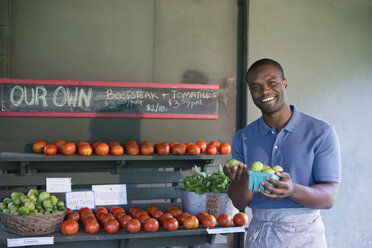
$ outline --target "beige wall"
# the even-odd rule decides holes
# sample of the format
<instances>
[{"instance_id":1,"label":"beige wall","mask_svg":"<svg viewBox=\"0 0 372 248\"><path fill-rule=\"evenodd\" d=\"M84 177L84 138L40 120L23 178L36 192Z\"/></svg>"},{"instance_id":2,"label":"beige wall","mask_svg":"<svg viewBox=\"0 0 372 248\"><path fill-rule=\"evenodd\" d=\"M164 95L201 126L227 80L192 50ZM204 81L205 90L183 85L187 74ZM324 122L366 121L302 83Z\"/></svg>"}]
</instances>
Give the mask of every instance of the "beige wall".
<instances>
[{"instance_id":1,"label":"beige wall","mask_svg":"<svg viewBox=\"0 0 372 248\"><path fill-rule=\"evenodd\" d=\"M372 232L370 228L370 212L372 189L369 185L372 177L372 172L370 163L372 150L371 135L369 129L372 125L372 105L370 99L372 92L372 1L364 0L347 1L325 0L249 0L249 16L248 65L252 64L255 60L265 57L273 58L282 64L288 81L288 94L289 102L304 111L319 117L333 124L337 131L340 139L342 155L343 176L338 199L335 206L330 210L322 211L322 215L325 221L327 238L329 247L372 247ZM249 96L248 103L248 122L255 120L260 114Z\"/></svg>"}]
</instances>

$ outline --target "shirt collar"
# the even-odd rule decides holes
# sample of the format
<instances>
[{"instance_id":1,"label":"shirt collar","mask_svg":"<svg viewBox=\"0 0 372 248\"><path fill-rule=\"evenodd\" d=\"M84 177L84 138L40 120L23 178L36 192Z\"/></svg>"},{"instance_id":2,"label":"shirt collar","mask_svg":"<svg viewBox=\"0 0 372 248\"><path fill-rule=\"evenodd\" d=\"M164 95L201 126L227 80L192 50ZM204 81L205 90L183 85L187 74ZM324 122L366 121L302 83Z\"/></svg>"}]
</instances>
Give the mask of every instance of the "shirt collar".
<instances>
[{"instance_id":1,"label":"shirt collar","mask_svg":"<svg viewBox=\"0 0 372 248\"><path fill-rule=\"evenodd\" d=\"M289 121L285 127L283 129L289 132L293 132L295 133L298 126L300 122L300 112L294 105L290 105L290 106L292 110L292 115ZM272 131L272 127L271 129L264 121L262 115L259 119L259 129L262 136L264 136Z\"/></svg>"}]
</instances>

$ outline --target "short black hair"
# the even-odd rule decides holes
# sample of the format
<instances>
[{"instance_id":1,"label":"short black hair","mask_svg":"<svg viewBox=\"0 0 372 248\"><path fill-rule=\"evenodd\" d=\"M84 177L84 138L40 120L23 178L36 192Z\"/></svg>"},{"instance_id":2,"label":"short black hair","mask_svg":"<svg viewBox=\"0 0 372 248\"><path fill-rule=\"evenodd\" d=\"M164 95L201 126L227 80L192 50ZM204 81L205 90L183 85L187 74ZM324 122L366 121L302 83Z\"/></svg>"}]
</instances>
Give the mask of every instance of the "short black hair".
<instances>
[{"instance_id":1,"label":"short black hair","mask_svg":"<svg viewBox=\"0 0 372 248\"><path fill-rule=\"evenodd\" d=\"M265 58L258 60L251 65L248 70L246 74L246 78L248 78L248 74L257 68L266 65L272 65L276 67L280 72L281 74L282 80L284 80L284 72L282 67L278 62L271 59Z\"/></svg>"}]
</instances>

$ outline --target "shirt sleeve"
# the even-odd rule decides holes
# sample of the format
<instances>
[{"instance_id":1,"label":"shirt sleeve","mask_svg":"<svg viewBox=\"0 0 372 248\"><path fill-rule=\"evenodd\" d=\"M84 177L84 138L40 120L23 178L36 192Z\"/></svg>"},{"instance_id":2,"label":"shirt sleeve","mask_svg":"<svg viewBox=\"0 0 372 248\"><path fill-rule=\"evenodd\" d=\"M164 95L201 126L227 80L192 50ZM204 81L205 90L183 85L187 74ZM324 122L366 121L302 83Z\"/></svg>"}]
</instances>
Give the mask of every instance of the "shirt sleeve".
<instances>
[{"instance_id":1,"label":"shirt sleeve","mask_svg":"<svg viewBox=\"0 0 372 248\"><path fill-rule=\"evenodd\" d=\"M242 133L243 132L239 131L234 135L233 139L232 148L232 158L233 158L244 163L243 143L242 138Z\"/></svg>"},{"instance_id":2,"label":"shirt sleeve","mask_svg":"<svg viewBox=\"0 0 372 248\"><path fill-rule=\"evenodd\" d=\"M320 145L318 150L315 154L313 172L314 180L317 181L341 182L341 164L340 147L338 137L334 127L331 126L328 130L324 137Z\"/></svg>"}]
</instances>

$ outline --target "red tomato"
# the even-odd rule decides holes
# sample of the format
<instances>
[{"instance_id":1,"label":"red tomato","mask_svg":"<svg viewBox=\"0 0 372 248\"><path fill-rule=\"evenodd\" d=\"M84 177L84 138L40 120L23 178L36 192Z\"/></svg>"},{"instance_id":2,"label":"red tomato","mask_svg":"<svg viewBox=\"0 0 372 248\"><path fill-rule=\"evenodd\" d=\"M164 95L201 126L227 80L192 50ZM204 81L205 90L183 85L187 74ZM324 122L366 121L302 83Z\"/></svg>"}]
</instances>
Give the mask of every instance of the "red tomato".
<instances>
[{"instance_id":1,"label":"red tomato","mask_svg":"<svg viewBox=\"0 0 372 248\"><path fill-rule=\"evenodd\" d=\"M173 217L177 217L179 215L183 213L184 212L180 209L171 209L169 212L171 213Z\"/></svg>"},{"instance_id":2,"label":"red tomato","mask_svg":"<svg viewBox=\"0 0 372 248\"><path fill-rule=\"evenodd\" d=\"M149 206L148 205L147 209L146 209L150 216L151 215L152 215L153 212L159 209L157 206L153 205Z\"/></svg>"},{"instance_id":3,"label":"red tomato","mask_svg":"<svg viewBox=\"0 0 372 248\"><path fill-rule=\"evenodd\" d=\"M93 234L98 232L100 230L100 226L98 222L93 220L91 221L87 221L84 225L85 232Z\"/></svg>"},{"instance_id":4,"label":"red tomato","mask_svg":"<svg viewBox=\"0 0 372 248\"><path fill-rule=\"evenodd\" d=\"M143 210L138 210L134 212L133 215L134 218L137 218L141 215L148 215L147 211Z\"/></svg>"},{"instance_id":5,"label":"red tomato","mask_svg":"<svg viewBox=\"0 0 372 248\"><path fill-rule=\"evenodd\" d=\"M164 214L162 210L158 209L159 210L155 210L151 215L152 217L158 220L159 220L160 216Z\"/></svg>"},{"instance_id":6,"label":"red tomato","mask_svg":"<svg viewBox=\"0 0 372 248\"><path fill-rule=\"evenodd\" d=\"M69 213L73 211L69 208L66 208L66 210L65 214L68 214Z\"/></svg>"},{"instance_id":7,"label":"red tomato","mask_svg":"<svg viewBox=\"0 0 372 248\"><path fill-rule=\"evenodd\" d=\"M94 150L95 154L99 156L104 156L108 155L109 151L109 147L106 143L102 142L98 144Z\"/></svg>"},{"instance_id":8,"label":"red tomato","mask_svg":"<svg viewBox=\"0 0 372 248\"><path fill-rule=\"evenodd\" d=\"M116 212L113 214L115 218L116 219L118 220L121 216L126 215L125 212Z\"/></svg>"},{"instance_id":9,"label":"red tomato","mask_svg":"<svg viewBox=\"0 0 372 248\"><path fill-rule=\"evenodd\" d=\"M179 209L181 208L177 205L172 205L168 207L167 210L169 212L173 209Z\"/></svg>"},{"instance_id":10,"label":"red tomato","mask_svg":"<svg viewBox=\"0 0 372 248\"><path fill-rule=\"evenodd\" d=\"M114 233L118 232L120 226L118 221L115 219L111 219L109 220L104 224L104 228L105 232L110 233Z\"/></svg>"},{"instance_id":11,"label":"red tomato","mask_svg":"<svg viewBox=\"0 0 372 248\"><path fill-rule=\"evenodd\" d=\"M248 218L246 214L244 213L239 213L235 214L233 218L233 222L235 226L243 226L248 224Z\"/></svg>"},{"instance_id":12,"label":"red tomato","mask_svg":"<svg viewBox=\"0 0 372 248\"><path fill-rule=\"evenodd\" d=\"M56 142L55 145L57 146L58 152L61 152L62 145L67 142L64 142L66 141L60 140Z\"/></svg>"},{"instance_id":13,"label":"red tomato","mask_svg":"<svg viewBox=\"0 0 372 248\"><path fill-rule=\"evenodd\" d=\"M181 226L182 225L183 225L184 220L189 216L191 215L187 212L182 212L184 213L179 214L176 218Z\"/></svg>"},{"instance_id":14,"label":"red tomato","mask_svg":"<svg viewBox=\"0 0 372 248\"><path fill-rule=\"evenodd\" d=\"M154 152L154 146L149 142L145 141L141 143L140 147L140 151L142 155L152 155Z\"/></svg>"},{"instance_id":15,"label":"red tomato","mask_svg":"<svg viewBox=\"0 0 372 248\"><path fill-rule=\"evenodd\" d=\"M80 216L83 212L90 211L88 212L93 212L90 208L86 207L84 207L78 210L78 212Z\"/></svg>"},{"instance_id":16,"label":"red tomato","mask_svg":"<svg viewBox=\"0 0 372 248\"><path fill-rule=\"evenodd\" d=\"M227 143L222 143L218 148L218 152L221 154L230 154L231 150L231 146Z\"/></svg>"},{"instance_id":17,"label":"red tomato","mask_svg":"<svg viewBox=\"0 0 372 248\"><path fill-rule=\"evenodd\" d=\"M80 220L82 221L86 218L88 217L92 217L96 218L95 217L94 213L89 211L84 211L86 212L81 212L80 216Z\"/></svg>"},{"instance_id":18,"label":"red tomato","mask_svg":"<svg viewBox=\"0 0 372 248\"><path fill-rule=\"evenodd\" d=\"M171 217L173 218L170 218L166 219L163 225L165 229L167 229L169 231L174 231L178 229L179 225L178 221L176 220L178 219Z\"/></svg>"},{"instance_id":19,"label":"red tomato","mask_svg":"<svg viewBox=\"0 0 372 248\"><path fill-rule=\"evenodd\" d=\"M125 145L125 149L127 149L127 146L130 145L137 145L138 146L137 142L133 140L128 140L130 141L127 141Z\"/></svg>"},{"instance_id":20,"label":"red tomato","mask_svg":"<svg viewBox=\"0 0 372 248\"><path fill-rule=\"evenodd\" d=\"M67 142L63 144L61 149L61 153L65 155L71 155L75 154L76 150L76 145L72 142Z\"/></svg>"},{"instance_id":21,"label":"red tomato","mask_svg":"<svg viewBox=\"0 0 372 248\"><path fill-rule=\"evenodd\" d=\"M81 141L76 144L76 148L78 149L83 145L89 145L90 147L90 144L89 143L84 141Z\"/></svg>"},{"instance_id":22,"label":"red tomato","mask_svg":"<svg viewBox=\"0 0 372 248\"><path fill-rule=\"evenodd\" d=\"M194 144L192 142L189 142L185 143L186 150L190 145Z\"/></svg>"},{"instance_id":23,"label":"red tomato","mask_svg":"<svg viewBox=\"0 0 372 248\"><path fill-rule=\"evenodd\" d=\"M145 220L143 224L143 229L147 232L156 232L159 228L159 223L156 219L152 218L149 218Z\"/></svg>"},{"instance_id":24,"label":"red tomato","mask_svg":"<svg viewBox=\"0 0 372 248\"><path fill-rule=\"evenodd\" d=\"M199 224L199 221L197 217L190 215L186 218L185 219L183 223L183 226L187 229L194 229L198 228Z\"/></svg>"},{"instance_id":25,"label":"red tomato","mask_svg":"<svg viewBox=\"0 0 372 248\"><path fill-rule=\"evenodd\" d=\"M171 150L172 154L177 155L184 155L186 152L186 146L183 144L176 144L172 146L171 145Z\"/></svg>"},{"instance_id":26,"label":"red tomato","mask_svg":"<svg viewBox=\"0 0 372 248\"><path fill-rule=\"evenodd\" d=\"M159 143L156 147L156 152L160 155L168 155L170 152L170 147L167 143L163 142L164 143Z\"/></svg>"},{"instance_id":27,"label":"red tomato","mask_svg":"<svg viewBox=\"0 0 372 248\"><path fill-rule=\"evenodd\" d=\"M195 145L196 144L193 144L189 145L187 149L187 153L191 155L199 155L201 151L199 146Z\"/></svg>"},{"instance_id":28,"label":"red tomato","mask_svg":"<svg viewBox=\"0 0 372 248\"><path fill-rule=\"evenodd\" d=\"M231 216L228 214L224 213L224 214L219 215L217 219L217 221L220 226L227 227L231 226L232 220Z\"/></svg>"},{"instance_id":29,"label":"red tomato","mask_svg":"<svg viewBox=\"0 0 372 248\"><path fill-rule=\"evenodd\" d=\"M118 206L114 206L112 207L111 207L109 212L112 214L116 213L117 212L124 212L125 214L125 210L122 208Z\"/></svg>"},{"instance_id":30,"label":"red tomato","mask_svg":"<svg viewBox=\"0 0 372 248\"><path fill-rule=\"evenodd\" d=\"M200 223L201 223L203 217L207 215L210 215L206 212L201 212L197 214L197 217Z\"/></svg>"},{"instance_id":31,"label":"red tomato","mask_svg":"<svg viewBox=\"0 0 372 248\"><path fill-rule=\"evenodd\" d=\"M81 221L80 220L80 215L76 212L71 212L65 215L65 220L73 220L77 222Z\"/></svg>"},{"instance_id":32,"label":"red tomato","mask_svg":"<svg viewBox=\"0 0 372 248\"><path fill-rule=\"evenodd\" d=\"M78 151L79 155L86 156L90 156L93 152L93 148L88 144L83 144L79 146Z\"/></svg>"},{"instance_id":33,"label":"red tomato","mask_svg":"<svg viewBox=\"0 0 372 248\"><path fill-rule=\"evenodd\" d=\"M110 149L112 146L118 146L116 145L120 146L120 143L116 141L110 141L108 145L109 145Z\"/></svg>"},{"instance_id":34,"label":"red tomato","mask_svg":"<svg viewBox=\"0 0 372 248\"><path fill-rule=\"evenodd\" d=\"M139 153L139 146L136 144L128 144L125 149L128 154L131 155L138 155Z\"/></svg>"},{"instance_id":35,"label":"red tomato","mask_svg":"<svg viewBox=\"0 0 372 248\"><path fill-rule=\"evenodd\" d=\"M49 156L55 155L58 151L58 149L56 145L52 144L49 144L45 146L43 151L44 153L45 154Z\"/></svg>"},{"instance_id":36,"label":"red tomato","mask_svg":"<svg viewBox=\"0 0 372 248\"><path fill-rule=\"evenodd\" d=\"M98 142L93 143L92 147L93 149L94 150L95 150L99 143L100 145L101 141L96 141Z\"/></svg>"},{"instance_id":37,"label":"red tomato","mask_svg":"<svg viewBox=\"0 0 372 248\"><path fill-rule=\"evenodd\" d=\"M216 218L212 215L207 215L203 217L201 222L204 227L207 228L214 228L216 225Z\"/></svg>"},{"instance_id":38,"label":"red tomato","mask_svg":"<svg viewBox=\"0 0 372 248\"><path fill-rule=\"evenodd\" d=\"M45 141L41 140L37 140L33 145L33 151L36 153L43 153L44 149L45 146L47 145Z\"/></svg>"},{"instance_id":39,"label":"red tomato","mask_svg":"<svg viewBox=\"0 0 372 248\"><path fill-rule=\"evenodd\" d=\"M220 145L220 142L216 141L212 141L207 145L211 145L216 147L217 149Z\"/></svg>"},{"instance_id":40,"label":"red tomato","mask_svg":"<svg viewBox=\"0 0 372 248\"><path fill-rule=\"evenodd\" d=\"M96 208L95 212L94 210L95 215L96 215L100 212L108 213L108 210L104 207L100 207Z\"/></svg>"},{"instance_id":41,"label":"red tomato","mask_svg":"<svg viewBox=\"0 0 372 248\"><path fill-rule=\"evenodd\" d=\"M96 218L91 216L87 216L89 217L86 217L80 221L82 222L84 226L89 222L91 221L95 221L98 222Z\"/></svg>"},{"instance_id":42,"label":"red tomato","mask_svg":"<svg viewBox=\"0 0 372 248\"><path fill-rule=\"evenodd\" d=\"M143 225L145 221L146 220L150 218L151 217L147 214L143 214L139 216L138 215L137 219L140 220L141 224Z\"/></svg>"},{"instance_id":43,"label":"red tomato","mask_svg":"<svg viewBox=\"0 0 372 248\"><path fill-rule=\"evenodd\" d=\"M127 224L127 228L126 226L127 230L131 233L135 233L137 232L141 229L141 225L140 221L136 219L134 219L130 220Z\"/></svg>"},{"instance_id":44,"label":"red tomato","mask_svg":"<svg viewBox=\"0 0 372 248\"><path fill-rule=\"evenodd\" d=\"M174 145L176 144L180 144L179 143L174 141L169 143L170 148Z\"/></svg>"},{"instance_id":45,"label":"red tomato","mask_svg":"<svg viewBox=\"0 0 372 248\"><path fill-rule=\"evenodd\" d=\"M120 216L119 220L118 220L121 227L122 228L124 229L127 228L127 225L130 220L132 220L132 217L129 215L122 215L124 216Z\"/></svg>"},{"instance_id":46,"label":"red tomato","mask_svg":"<svg viewBox=\"0 0 372 248\"><path fill-rule=\"evenodd\" d=\"M133 207L129 209L129 213L132 217L134 213L135 212L139 210L142 210L138 207Z\"/></svg>"},{"instance_id":47,"label":"red tomato","mask_svg":"<svg viewBox=\"0 0 372 248\"><path fill-rule=\"evenodd\" d=\"M63 234L72 235L77 233L79 229L79 223L73 220L65 220L61 225L61 231Z\"/></svg>"},{"instance_id":48,"label":"red tomato","mask_svg":"<svg viewBox=\"0 0 372 248\"><path fill-rule=\"evenodd\" d=\"M170 219L168 218L173 218L172 214L168 212L165 213L159 217L159 220L162 225L164 225L165 220Z\"/></svg>"},{"instance_id":49,"label":"red tomato","mask_svg":"<svg viewBox=\"0 0 372 248\"><path fill-rule=\"evenodd\" d=\"M122 155L124 152L124 148L122 146L118 145L112 145L110 148L110 153L113 155Z\"/></svg>"},{"instance_id":50,"label":"red tomato","mask_svg":"<svg viewBox=\"0 0 372 248\"><path fill-rule=\"evenodd\" d=\"M196 145L200 146L199 147L201 152L205 152L206 150L206 146L207 148L206 142L202 140L198 141L197 140Z\"/></svg>"},{"instance_id":51,"label":"red tomato","mask_svg":"<svg viewBox=\"0 0 372 248\"><path fill-rule=\"evenodd\" d=\"M115 221L115 217L110 213L104 213L106 214L102 215L103 216L99 218L101 219L99 219L102 225L105 225L108 221L114 219Z\"/></svg>"},{"instance_id":52,"label":"red tomato","mask_svg":"<svg viewBox=\"0 0 372 248\"><path fill-rule=\"evenodd\" d=\"M206 154L209 155L215 155L217 152L217 147L212 145L208 145L206 149Z\"/></svg>"}]
</instances>

